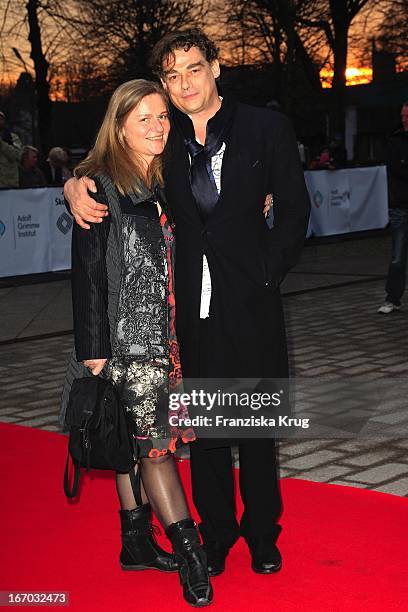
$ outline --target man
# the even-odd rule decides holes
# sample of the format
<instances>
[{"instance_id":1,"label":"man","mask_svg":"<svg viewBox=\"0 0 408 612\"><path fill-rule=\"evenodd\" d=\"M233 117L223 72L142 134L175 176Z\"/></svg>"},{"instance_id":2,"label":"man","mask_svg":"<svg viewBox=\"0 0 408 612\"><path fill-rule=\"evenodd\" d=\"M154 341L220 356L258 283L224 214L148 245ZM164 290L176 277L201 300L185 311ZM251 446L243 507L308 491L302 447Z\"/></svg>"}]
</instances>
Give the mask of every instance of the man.
<instances>
[{"instance_id":1,"label":"man","mask_svg":"<svg viewBox=\"0 0 408 612\"><path fill-rule=\"evenodd\" d=\"M68 167L68 154L62 147L54 147L50 149L46 162L43 165L42 170L45 176L48 186L59 186L64 184L72 175Z\"/></svg>"},{"instance_id":2,"label":"man","mask_svg":"<svg viewBox=\"0 0 408 612\"><path fill-rule=\"evenodd\" d=\"M408 249L408 101L402 106L401 113L402 127L394 132L389 140L386 159L389 191L389 212L392 240L392 252L385 289L386 293L385 303L378 309L378 313L387 314L400 310L401 300L405 289L406 279L406 269Z\"/></svg>"},{"instance_id":3,"label":"man","mask_svg":"<svg viewBox=\"0 0 408 612\"><path fill-rule=\"evenodd\" d=\"M285 333L279 286L286 273L298 260L308 224L309 203L295 137L287 119L281 114L236 103L228 98L219 98L216 81L220 73L217 48L199 29L167 34L153 49L152 66L171 98L173 125L166 150L164 173L166 197L175 219L177 239L176 271L177 328L184 378L218 378L239 377L284 378L288 375ZM240 463L240 488L245 510L239 526L236 518L230 440L203 440L191 444L191 466L194 502L201 518L200 529L207 554L210 576L222 573L229 550L242 533L251 549L253 571L270 574L281 569L281 559L276 543L280 530L278 523L281 509L274 440L238 440ZM65 193L77 222L85 228L84 219L95 223L105 214L103 205L96 205L86 194L87 180L66 183ZM268 228L262 214L264 200L267 194L273 194L273 230Z\"/></svg>"},{"instance_id":4,"label":"man","mask_svg":"<svg viewBox=\"0 0 408 612\"><path fill-rule=\"evenodd\" d=\"M23 149L19 170L19 187L24 188L41 187L46 186L46 180L43 173L38 166L38 149L27 144Z\"/></svg>"},{"instance_id":5,"label":"man","mask_svg":"<svg viewBox=\"0 0 408 612\"><path fill-rule=\"evenodd\" d=\"M0 110L0 188L9 188L18 187L19 183L18 164L21 153L21 142L18 136L6 127L6 118L4 113Z\"/></svg>"}]
</instances>

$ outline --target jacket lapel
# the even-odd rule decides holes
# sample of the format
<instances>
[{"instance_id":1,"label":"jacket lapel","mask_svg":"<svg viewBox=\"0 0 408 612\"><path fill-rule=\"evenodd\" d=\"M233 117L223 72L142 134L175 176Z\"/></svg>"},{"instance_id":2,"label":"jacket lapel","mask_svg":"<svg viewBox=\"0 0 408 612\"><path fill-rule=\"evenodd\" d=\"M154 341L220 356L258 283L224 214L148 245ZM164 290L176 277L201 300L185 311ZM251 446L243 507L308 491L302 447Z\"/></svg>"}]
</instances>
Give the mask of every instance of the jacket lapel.
<instances>
[{"instance_id":1,"label":"jacket lapel","mask_svg":"<svg viewBox=\"0 0 408 612\"><path fill-rule=\"evenodd\" d=\"M245 159L241 147L241 140L237 123L237 116L236 114L231 133L227 141L222 163L221 178L221 188L218 201L211 216L208 221L214 222L228 204L228 202L231 198L232 189L236 183L240 168L244 167L245 163Z\"/></svg>"},{"instance_id":2,"label":"jacket lapel","mask_svg":"<svg viewBox=\"0 0 408 612\"><path fill-rule=\"evenodd\" d=\"M171 131L166 149L165 166L165 188L170 207L177 216L181 209L190 216L190 220L203 226L197 203L192 192L190 181L190 161L182 136L174 125ZM231 131L227 139L226 146L222 162L221 179L221 189L217 203L208 219L207 223L214 223L231 200L231 205L235 205L234 198L232 197L240 170L250 163L247 150L248 142L246 135L241 128L239 120L239 105L238 105Z\"/></svg>"},{"instance_id":3,"label":"jacket lapel","mask_svg":"<svg viewBox=\"0 0 408 612\"><path fill-rule=\"evenodd\" d=\"M188 154L181 135L173 125L171 130L164 160L164 170L165 194L171 210L174 214L177 224L177 217L188 217L190 222L202 226L202 223L197 204L192 192L190 181L190 162Z\"/></svg>"}]
</instances>

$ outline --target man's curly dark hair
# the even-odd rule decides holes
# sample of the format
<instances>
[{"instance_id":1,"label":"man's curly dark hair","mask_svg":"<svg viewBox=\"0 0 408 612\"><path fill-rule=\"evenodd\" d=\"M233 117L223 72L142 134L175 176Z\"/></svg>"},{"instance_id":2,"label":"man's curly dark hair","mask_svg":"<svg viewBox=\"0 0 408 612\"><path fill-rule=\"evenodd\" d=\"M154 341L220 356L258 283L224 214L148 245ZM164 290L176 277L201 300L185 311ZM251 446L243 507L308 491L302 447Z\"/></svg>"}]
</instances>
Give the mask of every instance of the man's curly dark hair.
<instances>
[{"instance_id":1,"label":"man's curly dark hair","mask_svg":"<svg viewBox=\"0 0 408 612\"><path fill-rule=\"evenodd\" d=\"M183 49L187 52L191 47L195 47L199 48L208 62L210 63L218 58L218 49L215 45L206 35L203 31L197 28L192 28L184 30L180 30L167 34L157 42L152 51L150 62L150 66L153 73L160 78L164 78L163 62L168 58L175 60L174 51L178 49Z\"/></svg>"}]
</instances>

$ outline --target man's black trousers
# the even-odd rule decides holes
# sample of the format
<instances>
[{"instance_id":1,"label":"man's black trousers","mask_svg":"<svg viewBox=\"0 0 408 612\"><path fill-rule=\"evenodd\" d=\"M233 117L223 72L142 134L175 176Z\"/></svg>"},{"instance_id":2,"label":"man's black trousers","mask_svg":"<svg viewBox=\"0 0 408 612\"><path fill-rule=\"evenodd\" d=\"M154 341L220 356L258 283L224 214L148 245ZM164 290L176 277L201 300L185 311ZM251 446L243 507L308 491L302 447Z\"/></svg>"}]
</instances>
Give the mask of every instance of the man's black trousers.
<instances>
[{"instance_id":1,"label":"man's black trousers","mask_svg":"<svg viewBox=\"0 0 408 612\"><path fill-rule=\"evenodd\" d=\"M190 448L193 500L201 519L200 530L204 540L215 540L231 547L241 534L250 542L253 537L273 535L276 539L281 531L277 522L281 513L281 499L276 466L275 440L255 439L243 441L239 446L239 459L240 463L239 478L240 493L244 504L244 512L239 526L236 516L235 501L235 491L231 450L231 446L208 448L208 440L203 443L198 440L190 444Z\"/></svg>"},{"instance_id":2,"label":"man's black trousers","mask_svg":"<svg viewBox=\"0 0 408 612\"><path fill-rule=\"evenodd\" d=\"M190 448L193 500L201 519L200 530L205 541L215 540L231 547L241 534L250 542L253 537L273 536L276 540L281 529L278 522L282 507L279 483L277 472L277 456L275 439L261 439L243 439L238 441L239 457L239 484L241 497L244 505L244 511L239 525L236 517L235 498L235 488L231 447L228 440L214 440L214 447L206 440L197 440L190 444ZM206 366L207 360L211 358L206 341L208 337L207 328L207 320L202 320L201 324L200 343L200 377L207 377Z\"/></svg>"}]
</instances>

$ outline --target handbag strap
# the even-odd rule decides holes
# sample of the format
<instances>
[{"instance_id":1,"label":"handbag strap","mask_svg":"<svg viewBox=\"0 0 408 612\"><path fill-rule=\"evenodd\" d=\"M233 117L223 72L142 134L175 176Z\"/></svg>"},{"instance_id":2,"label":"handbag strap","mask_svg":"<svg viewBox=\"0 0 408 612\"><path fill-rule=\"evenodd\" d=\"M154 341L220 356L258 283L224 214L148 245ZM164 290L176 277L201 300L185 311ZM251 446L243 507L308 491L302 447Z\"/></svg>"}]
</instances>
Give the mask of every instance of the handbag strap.
<instances>
[{"instance_id":1,"label":"handbag strap","mask_svg":"<svg viewBox=\"0 0 408 612\"><path fill-rule=\"evenodd\" d=\"M141 490L140 469L140 464L138 464L136 472L134 467L132 467L129 473L132 489L137 506L142 506Z\"/></svg>"},{"instance_id":2,"label":"handbag strap","mask_svg":"<svg viewBox=\"0 0 408 612\"><path fill-rule=\"evenodd\" d=\"M85 422L84 427L80 429L82 436L82 443L81 450L85 450L86 460L86 471L90 473L90 457L91 445L89 437L89 425L90 415ZM81 459L82 461L82 456Z\"/></svg>"},{"instance_id":3,"label":"handbag strap","mask_svg":"<svg viewBox=\"0 0 408 612\"><path fill-rule=\"evenodd\" d=\"M72 488L70 488L69 483L69 460L70 454L68 450L65 469L64 476L64 489L65 495L69 498L73 498L77 496L79 486L80 468L80 463L73 463L74 467L74 476Z\"/></svg>"},{"instance_id":4,"label":"handbag strap","mask_svg":"<svg viewBox=\"0 0 408 612\"><path fill-rule=\"evenodd\" d=\"M64 492L68 498L75 498L78 492L80 473L80 468L84 449L85 449L87 462L87 472L90 472L90 444L88 436L89 422L92 413L90 413L85 421L83 428L80 429L81 433L81 455L78 462L73 461L74 471L74 475L72 489L69 485L69 461L70 453L68 448L64 477Z\"/></svg>"}]
</instances>

